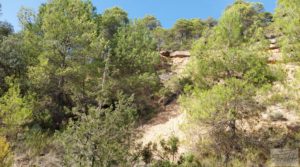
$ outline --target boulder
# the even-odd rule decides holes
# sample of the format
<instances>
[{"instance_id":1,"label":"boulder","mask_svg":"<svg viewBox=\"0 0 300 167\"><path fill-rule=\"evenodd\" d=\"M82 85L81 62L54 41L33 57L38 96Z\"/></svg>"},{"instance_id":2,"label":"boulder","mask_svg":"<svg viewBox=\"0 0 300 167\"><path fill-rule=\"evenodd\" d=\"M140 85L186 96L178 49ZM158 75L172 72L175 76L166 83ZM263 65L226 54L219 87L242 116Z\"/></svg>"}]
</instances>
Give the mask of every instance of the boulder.
<instances>
[{"instance_id":1,"label":"boulder","mask_svg":"<svg viewBox=\"0 0 300 167\"><path fill-rule=\"evenodd\" d=\"M281 112L277 111L275 112L273 112L269 114L269 118L273 121L287 121L287 120Z\"/></svg>"}]
</instances>

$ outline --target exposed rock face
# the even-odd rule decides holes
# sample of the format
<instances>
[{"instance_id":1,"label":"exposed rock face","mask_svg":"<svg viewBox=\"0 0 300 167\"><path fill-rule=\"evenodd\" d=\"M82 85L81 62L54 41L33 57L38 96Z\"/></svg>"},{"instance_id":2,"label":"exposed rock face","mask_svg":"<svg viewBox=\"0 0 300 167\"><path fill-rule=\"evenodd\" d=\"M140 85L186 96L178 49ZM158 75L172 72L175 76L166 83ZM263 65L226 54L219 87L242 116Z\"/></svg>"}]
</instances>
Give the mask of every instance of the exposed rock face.
<instances>
[{"instance_id":1,"label":"exposed rock face","mask_svg":"<svg viewBox=\"0 0 300 167\"><path fill-rule=\"evenodd\" d=\"M172 60L172 64L174 68L174 71L172 71L176 74L181 74L188 63L190 58L191 57L173 57Z\"/></svg>"},{"instance_id":2,"label":"exposed rock face","mask_svg":"<svg viewBox=\"0 0 300 167\"><path fill-rule=\"evenodd\" d=\"M190 57L191 55L189 51L173 51L175 52L169 51L160 51L160 55L165 57L169 57L173 58L178 57Z\"/></svg>"},{"instance_id":3,"label":"exposed rock face","mask_svg":"<svg viewBox=\"0 0 300 167\"><path fill-rule=\"evenodd\" d=\"M172 92L168 97L164 97L159 100L159 103L163 106L158 114L137 129L141 133L142 137L137 141L144 146L150 142L155 143L159 143L163 139L167 140L170 137L174 135L178 138L181 144L178 150L179 155L183 153L187 152L187 146L183 144L187 140L186 136L179 126L186 121L186 114L180 111L180 107L177 102L177 98L181 92ZM166 88L170 86L170 81L175 78L181 76L185 68L188 63L190 56L190 51L177 51L173 52L167 51L161 51L160 53L162 60L167 60L169 66L165 66L165 71L159 76L161 82Z\"/></svg>"},{"instance_id":4,"label":"exposed rock face","mask_svg":"<svg viewBox=\"0 0 300 167\"><path fill-rule=\"evenodd\" d=\"M160 54L163 57L161 58L167 59L170 64L171 67L172 65L172 70L169 72L162 74L160 78L162 79L160 80L164 82L168 80L173 76L182 73L182 72L184 68L187 64L191 55L189 51L173 51L175 52L169 51L161 51Z\"/></svg>"},{"instance_id":5,"label":"exposed rock face","mask_svg":"<svg viewBox=\"0 0 300 167\"><path fill-rule=\"evenodd\" d=\"M166 72L160 75L160 79L162 83L164 83L171 79L174 76L182 73L189 60L190 56L190 52L188 51L177 51L173 52L169 51L161 51L160 54L162 56L161 59L163 61L168 62L169 67L166 67L166 63L164 68L166 69Z\"/></svg>"},{"instance_id":6,"label":"exposed rock face","mask_svg":"<svg viewBox=\"0 0 300 167\"><path fill-rule=\"evenodd\" d=\"M277 100L266 106L266 111L261 113L261 118L256 125L253 124L257 130L269 128L273 128L274 127L284 129L285 133L289 133L293 134L300 131L300 119L297 108L291 107L291 104L297 103L298 101L300 85L299 82L300 82L297 78L297 74L300 70L300 65L293 63L284 63L282 55L280 48L276 47L277 41L275 36L269 36L270 45L269 50L270 56L267 63L273 64L269 66L281 67L287 73L286 78L284 83L279 82L275 82L272 87L269 93L264 95L263 99L257 99L260 101L269 101L272 97L278 95L285 100Z\"/></svg>"},{"instance_id":7,"label":"exposed rock face","mask_svg":"<svg viewBox=\"0 0 300 167\"><path fill-rule=\"evenodd\" d=\"M169 51L160 51L160 54L161 56L170 57L170 53L172 52Z\"/></svg>"},{"instance_id":8,"label":"exposed rock face","mask_svg":"<svg viewBox=\"0 0 300 167\"><path fill-rule=\"evenodd\" d=\"M275 36L272 36L272 38L269 38L270 43L269 47L269 51L271 55L268 59L268 63L270 64L274 64L278 62L278 61L282 61L282 55L281 55L279 46L277 44L277 40Z\"/></svg>"},{"instance_id":9,"label":"exposed rock face","mask_svg":"<svg viewBox=\"0 0 300 167\"><path fill-rule=\"evenodd\" d=\"M170 57L190 57L191 55L189 51L174 51L176 52L172 52L170 55Z\"/></svg>"}]
</instances>

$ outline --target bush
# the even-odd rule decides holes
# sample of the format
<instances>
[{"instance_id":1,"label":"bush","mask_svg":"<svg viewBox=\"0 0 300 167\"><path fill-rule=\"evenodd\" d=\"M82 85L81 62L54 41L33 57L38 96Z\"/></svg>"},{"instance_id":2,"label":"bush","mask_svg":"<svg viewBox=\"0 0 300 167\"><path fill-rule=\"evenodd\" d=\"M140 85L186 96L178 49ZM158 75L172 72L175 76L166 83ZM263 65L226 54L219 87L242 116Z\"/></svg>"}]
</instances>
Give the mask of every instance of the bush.
<instances>
[{"instance_id":1,"label":"bush","mask_svg":"<svg viewBox=\"0 0 300 167\"><path fill-rule=\"evenodd\" d=\"M16 81L13 81L9 78L6 80L10 87L6 93L1 97L0 98L0 109L1 107L0 113L1 123L5 124L5 128L0 127L0 133L4 133L6 135L10 137L15 138L17 133L21 128L22 130L21 126L28 122L32 117L32 111L33 107L32 102L33 99L31 95L22 96L21 91L19 85Z\"/></svg>"},{"instance_id":2,"label":"bush","mask_svg":"<svg viewBox=\"0 0 300 167\"><path fill-rule=\"evenodd\" d=\"M78 122L71 121L63 133L58 133L59 142L64 147L64 162L66 166L117 166L121 164L125 166L128 164L131 157L129 150L133 144L133 127L136 119L137 113L132 97L127 97L122 95L118 95L119 99L114 105L106 109L99 109L90 108L89 114L80 114Z\"/></svg>"}]
</instances>

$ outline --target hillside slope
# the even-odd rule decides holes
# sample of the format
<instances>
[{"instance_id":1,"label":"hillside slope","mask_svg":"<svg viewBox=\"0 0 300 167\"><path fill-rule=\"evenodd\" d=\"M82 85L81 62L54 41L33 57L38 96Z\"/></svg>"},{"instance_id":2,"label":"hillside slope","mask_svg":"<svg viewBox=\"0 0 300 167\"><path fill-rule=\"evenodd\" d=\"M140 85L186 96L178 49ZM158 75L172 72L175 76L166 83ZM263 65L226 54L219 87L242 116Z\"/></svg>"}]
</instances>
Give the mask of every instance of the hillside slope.
<instances>
[{"instance_id":1,"label":"hillside slope","mask_svg":"<svg viewBox=\"0 0 300 167\"><path fill-rule=\"evenodd\" d=\"M142 135L142 138L137 141L145 145L151 142L154 143L159 143L163 139L167 139L172 136L177 137L181 143L178 152L183 153L187 151L185 147L182 144L186 140L186 136L182 130L180 126L186 119L185 113L181 112L179 104L177 102L177 96L175 99L171 99L169 103L164 106L154 117L138 128ZM171 66L170 71L167 71L160 75L161 81L166 87L168 82L174 77L180 76L182 73L189 60L189 57L169 57L170 63L171 61Z\"/></svg>"}]
</instances>

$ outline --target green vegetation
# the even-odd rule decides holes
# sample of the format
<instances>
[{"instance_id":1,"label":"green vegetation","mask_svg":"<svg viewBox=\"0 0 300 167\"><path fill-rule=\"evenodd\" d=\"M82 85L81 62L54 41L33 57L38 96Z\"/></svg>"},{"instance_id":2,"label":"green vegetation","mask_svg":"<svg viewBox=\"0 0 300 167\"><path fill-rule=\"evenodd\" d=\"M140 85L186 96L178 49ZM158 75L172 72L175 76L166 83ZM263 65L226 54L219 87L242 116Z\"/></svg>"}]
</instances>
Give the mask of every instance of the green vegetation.
<instances>
[{"instance_id":1,"label":"green vegetation","mask_svg":"<svg viewBox=\"0 0 300 167\"><path fill-rule=\"evenodd\" d=\"M41 6L37 14L26 8L20 9L19 18L23 27L22 31L14 34L10 24L2 22L1 27L1 57L0 62L1 78L0 119L1 125L0 132L1 136L6 136L18 154L27 154L31 160L39 155L55 152L66 165L85 166L109 166L115 164L125 164L130 158L129 150L134 143L134 135L133 130L138 120L151 113L157 107L153 97L160 88L158 76L156 70L159 64L159 55L156 51L157 44L150 31L151 17L130 22L126 12L119 8L108 9L102 14L95 13L95 9L90 2L78 0L55 0ZM83 155L76 154L82 150L87 150Z\"/></svg>"},{"instance_id":2,"label":"green vegetation","mask_svg":"<svg viewBox=\"0 0 300 167\"><path fill-rule=\"evenodd\" d=\"M119 100L115 103L115 108L111 108L99 110L90 108L89 114L87 115L83 114L77 122L71 121L65 130L59 137L62 142L64 149L64 161L66 166L111 166L121 164L130 166L130 154L129 150L133 145L132 139L133 135L133 126L137 116L136 109L132 103L133 98L126 98L125 96L119 95Z\"/></svg>"},{"instance_id":3,"label":"green vegetation","mask_svg":"<svg viewBox=\"0 0 300 167\"><path fill-rule=\"evenodd\" d=\"M98 14L91 1L75 0L53 0L41 5L37 13L22 7L18 16L23 29L19 32L15 32L9 23L0 21L0 166L8 166L28 160L32 166L38 166L51 159L61 166L89 167L132 166L142 163L156 167L238 166L243 166L252 163L263 166L268 163L269 148L291 146L300 141L297 132L286 131L283 127L259 128L260 116L272 105L283 104L288 110L298 110L300 105L297 90L289 87L299 84L299 71L296 70L295 83L290 84L287 92L273 91L273 85L283 82L287 75L280 67L268 64L269 34L276 35L279 40L282 51L290 62L299 61L300 55L300 0L278 0L278 6L274 15L264 11L263 4L237 0L228 7L218 21L211 18L205 20L197 19L179 19L171 29L164 29L158 19L150 15L132 21L123 9L115 7ZM194 149L187 154L180 154L179 149L181 143L175 134L166 140L161 140L159 144L152 142L145 146L137 144L137 126L163 107L159 100L175 94L180 94L179 101L182 109L187 115L186 127L194 132L190 139L195 139L192 144ZM158 53L163 50L191 50L192 55L183 76L171 79L163 86L159 78L159 73L164 73L163 63ZM274 112L270 114L274 122L285 119L281 112ZM206 130L207 134L199 137L200 130ZM12 162L18 157L18 162Z\"/></svg>"},{"instance_id":4,"label":"green vegetation","mask_svg":"<svg viewBox=\"0 0 300 167\"><path fill-rule=\"evenodd\" d=\"M281 45L283 52L288 60L297 61L299 61L299 57L300 55L299 51L300 45L299 47L300 22L298 18L300 17L300 2L296 0L278 0L278 6L275 12L274 17L276 28L277 31L280 36L281 34Z\"/></svg>"},{"instance_id":5,"label":"green vegetation","mask_svg":"<svg viewBox=\"0 0 300 167\"><path fill-rule=\"evenodd\" d=\"M187 50L191 49L192 44L198 39L203 36L203 32L214 27L217 23L217 21L211 18L206 19L208 20L203 20L195 18L196 19L179 19L174 25L171 29L164 29L157 24L157 28L152 31L154 35L158 41L158 49L161 50Z\"/></svg>"},{"instance_id":6,"label":"green vegetation","mask_svg":"<svg viewBox=\"0 0 300 167\"><path fill-rule=\"evenodd\" d=\"M17 136L14 136L17 134L21 126L31 119L32 117L32 111L33 107L32 103L32 97L26 95L22 97L19 86L17 83L10 83L10 87L6 93L0 98L0 103L1 113L0 111L1 123L6 126L0 128L0 134L4 134L13 138Z\"/></svg>"},{"instance_id":7,"label":"green vegetation","mask_svg":"<svg viewBox=\"0 0 300 167\"><path fill-rule=\"evenodd\" d=\"M201 159L210 159L214 157L213 161L232 166L244 166L250 162L257 164L266 164L258 157L264 157L268 159L269 153L265 150L271 147L283 137L282 129L278 127L272 127L278 130L266 130L259 133L254 130L258 128L254 125L259 123L260 114L264 112L266 108L262 101L258 101L257 93L266 86L282 79L282 73L280 69L271 67L267 63L268 52L264 48L268 48L265 36L266 31L272 24L269 13L265 13L261 4L250 3L243 1L236 1L234 4L228 7L220 19L218 25L213 29L208 31L205 36L199 39L195 44L192 51L193 55L192 60L187 71L191 84L185 86L185 93L181 98L181 104L189 116L190 123L192 127L207 127L209 133L193 146L198 148L195 154ZM272 100L278 100L278 97L274 95ZM286 141L279 146L287 145Z\"/></svg>"}]
</instances>

